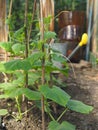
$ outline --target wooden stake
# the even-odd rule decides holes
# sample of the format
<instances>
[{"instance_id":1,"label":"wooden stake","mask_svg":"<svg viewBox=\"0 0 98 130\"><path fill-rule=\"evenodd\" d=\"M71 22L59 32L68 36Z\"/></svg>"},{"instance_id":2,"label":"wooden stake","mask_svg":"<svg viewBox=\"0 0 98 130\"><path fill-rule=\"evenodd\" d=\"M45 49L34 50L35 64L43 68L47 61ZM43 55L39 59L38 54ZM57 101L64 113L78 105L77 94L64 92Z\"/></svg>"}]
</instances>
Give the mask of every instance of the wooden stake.
<instances>
[{"instance_id":1,"label":"wooden stake","mask_svg":"<svg viewBox=\"0 0 98 130\"><path fill-rule=\"evenodd\" d=\"M44 28L43 15L43 6L42 2L43 4L42 0L40 0L40 31L41 33L40 40L42 40L43 42L44 38ZM44 98L43 94L41 99L42 111L42 130L45 130L45 113L44 102ZM42 85L46 84L45 83L45 58L43 55L42 64ZM44 54L45 49L44 51L44 44L42 44L42 51Z\"/></svg>"}]
</instances>

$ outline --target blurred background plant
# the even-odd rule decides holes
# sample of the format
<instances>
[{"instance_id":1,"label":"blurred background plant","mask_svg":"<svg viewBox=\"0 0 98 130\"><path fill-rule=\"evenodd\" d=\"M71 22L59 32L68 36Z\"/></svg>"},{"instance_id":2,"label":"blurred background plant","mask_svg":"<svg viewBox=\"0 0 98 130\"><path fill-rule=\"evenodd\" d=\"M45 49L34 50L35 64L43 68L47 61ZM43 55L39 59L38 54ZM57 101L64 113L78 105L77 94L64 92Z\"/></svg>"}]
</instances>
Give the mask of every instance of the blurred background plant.
<instances>
[{"instance_id":1,"label":"blurred background plant","mask_svg":"<svg viewBox=\"0 0 98 130\"><path fill-rule=\"evenodd\" d=\"M82 0L84 1L78 0L61 0L59 1L55 0L55 10L56 12L64 10L68 10L72 11L77 10L83 10L81 11L86 10L86 6L87 0Z\"/></svg>"}]
</instances>

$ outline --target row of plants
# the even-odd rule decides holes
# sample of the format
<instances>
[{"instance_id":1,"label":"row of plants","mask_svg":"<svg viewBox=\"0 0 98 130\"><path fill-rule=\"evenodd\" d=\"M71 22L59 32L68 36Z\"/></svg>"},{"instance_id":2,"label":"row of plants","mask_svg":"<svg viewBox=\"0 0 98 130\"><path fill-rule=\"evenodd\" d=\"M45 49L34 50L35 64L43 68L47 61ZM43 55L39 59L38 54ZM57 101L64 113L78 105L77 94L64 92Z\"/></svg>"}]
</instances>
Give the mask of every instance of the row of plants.
<instances>
[{"instance_id":1,"label":"row of plants","mask_svg":"<svg viewBox=\"0 0 98 130\"><path fill-rule=\"evenodd\" d=\"M50 121L47 128L49 130L62 130L60 129L69 130L74 130L76 129L74 125L66 121L60 122L61 117L64 115L67 110L70 110L78 112L85 114L89 114L89 112L91 112L93 108L92 106L87 105L80 101L71 99L71 96L63 90L61 86L64 84L59 81L59 79L58 78L58 82L53 74L56 71L58 71L66 76L68 76L68 72L69 68L66 60L62 54L51 47L51 39L56 39L56 33L48 30L50 21L51 20L51 16L46 17L48 18L43 18L43 16L41 13L41 17L36 20L37 22L37 27L39 27L39 31L37 35L36 36L36 40L32 38L28 37L29 27L31 26L30 23L32 23L32 19L29 19L28 12L28 1L26 0L25 5L25 21L23 26L12 34L12 32L9 32L9 34L10 38L8 42L0 42L0 47L4 49L8 52L9 57L9 61L6 61L0 62L0 72L5 75L5 80L9 74L8 78L5 82L1 83L0 84L0 99L11 99L15 101L16 102L17 110L18 112L16 116L11 111L11 116L18 120L21 120L25 113L34 108L28 108L27 106L25 111L23 111L21 107L23 102L25 101L27 105L29 100L34 102L33 105L39 108L42 112L42 130L46 130L45 117L45 113L47 113L50 117ZM55 103L64 109L60 115L57 118L53 116L53 110L51 106L54 102ZM1 109L0 112L0 116L9 115L9 111L6 109ZM54 61L61 63L64 67L60 68L54 64ZM40 12L42 12L41 0L40 1ZM57 82L56 84L54 83Z\"/></svg>"}]
</instances>

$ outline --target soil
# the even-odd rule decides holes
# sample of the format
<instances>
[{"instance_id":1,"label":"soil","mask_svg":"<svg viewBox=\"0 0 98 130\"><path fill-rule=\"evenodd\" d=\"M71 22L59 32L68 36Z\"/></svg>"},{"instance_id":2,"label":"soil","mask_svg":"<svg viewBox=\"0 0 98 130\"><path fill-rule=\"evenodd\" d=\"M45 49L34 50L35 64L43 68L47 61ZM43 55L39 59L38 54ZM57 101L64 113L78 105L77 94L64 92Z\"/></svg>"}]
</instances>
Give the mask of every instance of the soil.
<instances>
[{"instance_id":1,"label":"soil","mask_svg":"<svg viewBox=\"0 0 98 130\"><path fill-rule=\"evenodd\" d=\"M66 120L70 122L75 125L76 125L76 130L98 130L98 72L97 68L92 68L90 63L83 61L79 62L81 63L76 64L72 64L74 71L73 70L71 67L68 78L60 74L59 75L59 76L66 85L67 86L63 89L65 90L71 95L72 99L76 99L84 102L85 103L94 107L93 111L89 114L87 115L81 114L71 111L66 112L66 113L62 118L61 120ZM10 116L4 116L3 119L3 125L5 125L5 128L1 128L0 130L38 130L42 130L41 125L41 111L38 109L35 108L29 112L27 117L23 116L23 118L21 121L17 121L9 115ZM16 112L16 109L13 101L11 100L5 100L1 101L0 99L0 108L7 108L8 106L9 112L10 111ZM60 112L62 108L58 107L57 106L57 110L58 114ZM46 124L48 123L49 119L47 115L46 116ZM33 105L33 104L31 101L29 104L29 107ZM10 102L12 105L13 103L13 107L9 107Z\"/></svg>"}]
</instances>

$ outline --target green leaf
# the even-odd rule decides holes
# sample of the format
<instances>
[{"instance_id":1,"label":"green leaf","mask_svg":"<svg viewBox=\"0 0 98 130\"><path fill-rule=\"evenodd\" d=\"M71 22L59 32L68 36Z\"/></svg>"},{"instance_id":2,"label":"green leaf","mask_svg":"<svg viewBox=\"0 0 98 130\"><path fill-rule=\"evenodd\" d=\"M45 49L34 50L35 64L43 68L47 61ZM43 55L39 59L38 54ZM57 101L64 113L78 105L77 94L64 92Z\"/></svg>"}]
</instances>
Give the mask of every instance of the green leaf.
<instances>
[{"instance_id":1,"label":"green leaf","mask_svg":"<svg viewBox=\"0 0 98 130\"><path fill-rule=\"evenodd\" d=\"M21 96L23 93L22 88L16 88L12 90L7 90L5 93L6 96L8 96L8 98L14 98L18 96Z\"/></svg>"},{"instance_id":2,"label":"green leaf","mask_svg":"<svg viewBox=\"0 0 98 130\"><path fill-rule=\"evenodd\" d=\"M58 72L59 71L60 72L66 76L68 75L68 70L69 70L68 66L62 67L57 66L52 64L52 63L46 61L45 66L46 71L47 73L54 72Z\"/></svg>"},{"instance_id":3,"label":"green leaf","mask_svg":"<svg viewBox=\"0 0 98 130\"><path fill-rule=\"evenodd\" d=\"M17 59L18 60L14 60L4 63L5 70L8 71L13 71L18 70L18 64L20 64L21 60Z\"/></svg>"},{"instance_id":4,"label":"green leaf","mask_svg":"<svg viewBox=\"0 0 98 130\"><path fill-rule=\"evenodd\" d=\"M41 73L36 71L32 72L28 72L28 85L31 86L34 84L35 84L36 81L41 77ZM16 80L13 80L13 83L18 85L19 86L23 86L24 82L24 74L23 73L19 73L19 70L17 73L17 70L15 74L17 78Z\"/></svg>"},{"instance_id":5,"label":"green leaf","mask_svg":"<svg viewBox=\"0 0 98 130\"><path fill-rule=\"evenodd\" d=\"M58 126L60 126L60 124L56 121L51 121L50 123L49 121L48 130L57 130Z\"/></svg>"},{"instance_id":6,"label":"green leaf","mask_svg":"<svg viewBox=\"0 0 98 130\"><path fill-rule=\"evenodd\" d=\"M56 69L66 76L68 75L68 72L69 68L65 58L63 57L58 53L54 53L51 55L53 64L56 68Z\"/></svg>"},{"instance_id":7,"label":"green leaf","mask_svg":"<svg viewBox=\"0 0 98 130\"><path fill-rule=\"evenodd\" d=\"M6 90L10 90L15 89L18 85L19 84L9 83L1 83L0 85L0 89Z\"/></svg>"},{"instance_id":8,"label":"green leaf","mask_svg":"<svg viewBox=\"0 0 98 130\"><path fill-rule=\"evenodd\" d=\"M4 62L3 64L1 61L0 66L0 72L5 72Z\"/></svg>"},{"instance_id":9,"label":"green leaf","mask_svg":"<svg viewBox=\"0 0 98 130\"><path fill-rule=\"evenodd\" d=\"M75 126L66 121L65 121L60 124L56 121L52 121L49 123L48 130L75 130Z\"/></svg>"},{"instance_id":10,"label":"green leaf","mask_svg":"<svg viewBox=\"0 0 98 130\"><path fill-rule=\"evenodd\" d=\"M17 86L22 87L24 84L24 75L19 76L15 81L14 79L12 82L12 84L16 84Z\"/></svg>"},{"instance_id":11,"label":"green leaf","mask_svg":"<svg viewBox=\"0 0 98 130\"><path fill-rule=\"evenodd\" d=\"M12 47L12 51L16 54L20 54L23 53L25 49L25 45L24 45L17 43L18 44L14 44Z\"/></svg>"},{"instance_id":12,"label":"green leaf","mask_svg":"<svg viewBox=\"0 0 98 130\"><path fill-rule=\"evenodd\" d=\"M22 70L28 71L28 70L32 68L31 64L25 59L26 60L22 60L18 59L16 60L14 60L4 63L5 70L8 71Z\"/></svg>"},{"instance_id":13,"label":"green leaf","mask_svg":"<svg viewBox=\"0 0 98 130\"><path fill-rule=\"evenodd\" d=\"M58 68L51 63L50 62L46 62L45 65L46 72L50 73L50 72L58 70Z\"/></svg>"},{"instance_id":14,"label":"green leaf","mask_svg":"<svg viewBox=\"0 0 98 130\"><path fill-rule=\"evenodd\" d=\"M44 33L44 38L47 40L53 38L57 37L56 36L56 33L54 32L49 31Z\"/></svg>"},{"instance_id":15,"label":"green leaf","mask_svg":"<svg viewBox=\"0 0 98 130\"><path fill-rule=\"evenodd\" d=\"M45 98L50 99L62 106L66 107L67 102L69 101L70 97L67 93L60 88L56 86L54 86L51 88L50 88L47 86L43 85L42 87L41 85L39 89L41 92L45 97Z\"/></svg>"},{"instance_id":16,"label":"green leaf","mask_svg":"<svg viewBox=\"0 0 98 130\"><path fill-rule=\"evenodd\" d=\"M78 112L85 114L89 114L93 109L93 107L85 104L80 101L74 100L69 100L67 104L67 107L72 110Z\"/></svg>"},{"instance_id":17,"label":"green leaf","mask_svg":"<svg viewBox=\"0 0 98 130\"><path fill-rule=\"evenodd\" d=\"M67 66L66 66L62 68L59 68L59 71L66 76L68 76L69 71L69 67Z\"/></svg>"},{"instance_id":18,"label":"green leaf","mask_svg":"<svg viewBox=\"0 0 98 130\"><path fill-rule=\"evenodd\" d=\"M60 79L59 77L57 81L57 78L53 77L53 81L55 81L58 87L59 85L62 89L63 88L67 87L67 83L62 81L61 77Z\"/></svg>"},{"instance_id":19,"label":"green leaf","mask_svg":"<svg viewBox=\"0 0 98 130\"><path fill-rule=\"evenodd\" d=\"M5 94L1 94L3 95L0 95L0 99L4 99L9 98L9 96Z\"/></svg>"},{"instance_id":20,"label":"green leaf","mask_svg":"<svg viewBox=\"0 0 98 130\"><path fill-rule=\"evenodd\" d=\"M76 130L75 126L66 121L62 122L60 126L58 126L57 130ZM55 130L55 129L54 128L54 130Z\"/></svg>"},{"instance_id":21,"label":"green leaf","mask_svg":"<svg viewBox=\"0 0 98 130\"><path fill-rule=\"evenodd\" d=\"M35 52L30 56L28 57L28 61L32 64L33 64L39 60L41 60L41 59L44 55L44 53L40 52Z\"/></svg>"},{"instance_id":22,"label":"green leaf","mask_svg":"<svg viewBox=\"0 0 98 130\"><path fill-rule=\"evenodd\" d=\"M0 109L0 116L4 116L4 115L8 114L8 113L7 109Z\"/></svg>"},{"instance_id":23,"label":"green leaf","mask_svg":"<svg viewBox=\"0 0 98 130\"><path fill-rule=\"evenodd\" d=\"M22 42L24 41L24 27L21 27L21 28L16 31L15 30L14 36L15 40L19 40L17 41Z\"/></svg>"},{"instance_id":24,"label":"green leaf","mask_svg":"<svg viewBox=\"0 0 98 130\"><path fill-rule=\"evenodd\" d=\"M30 100L40 100L41 99L41 95L40 92L29 90L31 89L25 88L18 88L11 91L9 91L5 94L7 95L11 98L14 98L23 94Z\"/></svg>"},{"instance_id":25,"label":"green leaf","mask_svg":"<svg viewBox=\"0 0 98 130\"><path fill-rule=\"evenodd\" d=\"M31 89L25 88L23 90L25 96L30 100L41 100L41 96L40 92L29 90Z\"/></svg>"},{"instance_id":26,"label":"green leaf","mask_svg":"<svg viewBox=\"0 0 98 130\"><path fill-rule=\"evenodd\" d=\"M12 47L11 49L12 43L10 42L0 42L0 47L8 52L12 52Z\"/></svg>"},{"instance_id":27,"label":"green leaf","mask_svg":"<svg viewBox=\"0 0 98 130\"><path fill-rule=\"evenodd\" d=\"M27 59L23 60L22 59L20 63L18 63L18 70L23 70L27 71L31 69L32 69L32 67L30 63L30 61L29 63Z\"/></svg>"},{"instance_id":28,"label":"green leaf","mask_svg":"<svg viewBox=\"0 0 98 130\"><path fill-rule=\"evenodd\" d=\"M14 35L15 37L19 37L24 31L24 27L21 27L21 28L16 31L15 31Z\"/></svg>"},{"instance_id":29,"label":"green leaf","mask_svg":"<svg viewBox=\"0 0 98 130\"><path fill-rule=\"evenodd\" d=\"M49 16L44 18L44 23L48 25L50 25L50 20L51 22L52 16L51 15L47 15Z\"/></svg>"},{"instance_id":30,"label":"green leaf","mask_svg":"<svg viewBox=\"0 0 98 130\"><path fill-rule=\"evenodd\" d=\"M58 53L54 53L50 56L52 56L52 60L57 61L61 63L66 62L66 59L59 54Z\"/></svg>"},{"instance_id":31,"label":"green leaf","mask_svg":"<svg viewBox=\"0 0 98 130\"><path fill-rule=\"evenodd\" d=\"M41 76L40 72L32 72L28 74L29 80L28 78L28 83L29 85L33 85Z\"/></svg>"}]
</instances>

